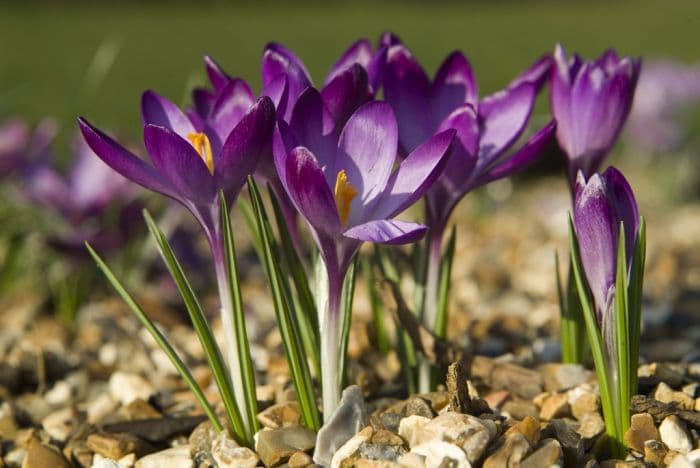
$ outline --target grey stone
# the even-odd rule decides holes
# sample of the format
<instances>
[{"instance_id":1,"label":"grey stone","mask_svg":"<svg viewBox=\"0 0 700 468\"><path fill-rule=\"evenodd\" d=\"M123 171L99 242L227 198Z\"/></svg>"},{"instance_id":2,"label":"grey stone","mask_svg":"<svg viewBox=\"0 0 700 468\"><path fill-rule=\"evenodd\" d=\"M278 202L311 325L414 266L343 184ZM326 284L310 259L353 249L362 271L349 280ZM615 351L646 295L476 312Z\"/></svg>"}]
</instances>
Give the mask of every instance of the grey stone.
<instances>
[{"instance_id":1,"label":"grey stone","mask_svg":"<svg viewBox=\"0 0 700 468\"><path fill-rule=\"evenodd\" d=\"M334 452L343 445L368 424L368 414L361 388L353 384L344 390L338 407L319 431L313 458L315 463L326 466L330 464Z\"/></svg>"}]
</instances>

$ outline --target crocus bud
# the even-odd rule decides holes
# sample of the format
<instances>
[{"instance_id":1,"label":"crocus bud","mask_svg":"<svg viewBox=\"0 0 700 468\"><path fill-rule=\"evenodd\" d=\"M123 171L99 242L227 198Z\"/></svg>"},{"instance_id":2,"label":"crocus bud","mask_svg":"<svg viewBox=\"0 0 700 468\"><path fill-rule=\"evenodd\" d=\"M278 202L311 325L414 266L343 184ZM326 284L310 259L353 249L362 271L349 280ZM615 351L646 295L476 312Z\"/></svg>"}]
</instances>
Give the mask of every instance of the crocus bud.
<instances>
[{"instance_id":1,"label":"crocus bud","mask_svg":"<svg viewBox=\"0 0 700 468\"><path fill-rule=\"evenodd\" d=\"M610 166L603 174L593 174L587 181L582 171L578 172L575 189L573 218L583 266L594 301L598 322L602 323L603 316L610 307L614 292L620 223L624 224L627 267L629 268L639 227L639 217L636 200L629 184L620 171Z\"/></svg>"},{"instance_id":2,"label":"crocus bud","mask_svg":"<svg viewBox=\"0 0 700 468\"><path fill-rule=\"evenodd\" d=\"M562 45L557 45L554 54L555 65L552 69L550 93L552 112L557 122L556 136L560 146L565 153L570 185L574 186L576 175L580 169L587 178L597 171L619 134L631 108L641 64L639 59L627 57L619 58L613 49L607 51L594 61L583 61L577 54L568 59Z\"/></svg>"}]
</instances>

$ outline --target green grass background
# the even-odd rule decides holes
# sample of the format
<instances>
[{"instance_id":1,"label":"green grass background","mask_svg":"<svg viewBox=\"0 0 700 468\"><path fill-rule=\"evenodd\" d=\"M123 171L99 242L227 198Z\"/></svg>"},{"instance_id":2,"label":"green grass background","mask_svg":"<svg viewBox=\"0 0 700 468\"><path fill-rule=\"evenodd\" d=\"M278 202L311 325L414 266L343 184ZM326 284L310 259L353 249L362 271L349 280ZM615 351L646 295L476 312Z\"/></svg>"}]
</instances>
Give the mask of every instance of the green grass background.
<instances>
[{"instance_id":1,"label":"green grass background","mask_svg":"<svg viewBox=\"0 0 700 468\"><path fill-rule=\"evenodd\" d=\"M186 103L188 87L205 81L200 57L206 53L213 55L229 73L246 78L256 90L259 86L259 60L265 43L274 39L292 48L303 58L318 84L329 67L350 42L365 35L374 41L384 29L398 33L431 72L452 49L463 49L473 64L483 93L497 89L544 52L550 52L557 41L590 57L613 45L622 53L653 57L666 56L690 62L700 60L700 2L696 0L643 0L639 1L550 1L546 2L514 1L428 3L424 2L314 2L308 3L282 2L230 3L174 2L140 3L34 2L18 4L0 2L0 117L19 114L33 120L48 115L58 118L64 128L74 128L76 115L84 115L100 126L120 130L136 136L139 132L139 96L144 89L155 89L179 103ZM86 71L98 48L106 39L119 45L119 53L113 66L95 93L85 89Z\"/></svg>"}]
</instances>

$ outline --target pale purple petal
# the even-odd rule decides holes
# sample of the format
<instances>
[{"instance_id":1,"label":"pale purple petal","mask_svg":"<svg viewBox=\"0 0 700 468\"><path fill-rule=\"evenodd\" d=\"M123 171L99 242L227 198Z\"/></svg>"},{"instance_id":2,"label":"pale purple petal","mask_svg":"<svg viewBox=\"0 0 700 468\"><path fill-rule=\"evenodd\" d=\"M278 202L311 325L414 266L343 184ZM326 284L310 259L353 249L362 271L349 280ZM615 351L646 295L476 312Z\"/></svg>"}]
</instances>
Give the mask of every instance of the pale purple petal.
<instances>
[{"instance_id":1,"label":"pale purple petal","mask_svg":"<svg viewBox=\"0 0 700 468\"><path fill-rule=\"evenodd\" d=\"M188 134L196 131L188 117L173 103L153 91L146 91L142 96L141 101L143 125L153 125L167 128L179 135L183 138L187 138Z\"/></svg>"},{"instance_id":2,"label":"pale purple petal","mask_svg":"<svg viewBox=\"0 0 700 468\"><path fill-rule=\"evenodd\" d=\"M526 70L513 80L509 85L510 88L516 87L523 83L528 82L534 84L538 90L542 87L550 73L553 65L553 58L549 55L543 55Z\"/></svg>"},{"instance_id":3,"label":"pale purple petal","mask_svg":"<svg viewBox=\"0 0 700 468\"><path fill-rule=\"evenodd\" d=\"M439 68L432 85L432 116L434 127L455 109L466 102L476 108L478 99L478 89L471 66L465 56L460 52L456 51L449 56Z\"/></svg>"},{"instance_id":4,"label":"pale purple petal","mask_svg":"<svg viewBox=\"0 0 700 468\"><path fill-rule=\"evenodd\" d=\"M213 108L210 119L215 130L221 141L226 141L229 134L256 101L252 91L246 82L240 79L232 79L219 93Z\"/></svg>"},{"instance_id":5,"label":"pale purple petal","mask_svg":"<svg viewBox=\"0 0 700 468\"><path fill-rule=\"evenodd\" d=\"M324 86L331 82L338 75L354 64L358 64L365 68L367 68L372 58L372 46L368 39L360 39L351 45L341 56L331 69L324 83Z\"/></svg>"},{"instance_id":6,"label":"pale purple petal","mask_svg":"<svg viewBox=\"0 0 700 468\"><path fill-rule=\"evenodd\" d=\"M347 230L342 234L346 237L362 241L384 244L395 245L406 244L415 242L421 239L426 233L428 229L425 225L396 220L374 220L353 227Z\"/></svg>"},{"instance_id":7,"label":"pale purple petal","mask_svg":"<svg viewBox=\"0 0 700 468\"><path fill-rule=\"evenodd\" d=\"M267 88L271 84L282 75L287 77L288 83L288 97L286 105L286 113L288 116L291 112L291 108L296 100L303 90L312 85L310 75L300 58L290 50L279 44L271 43L266 46L262 61L262 67L263 95L269 95Z\"/></svg>"}]
</instances>

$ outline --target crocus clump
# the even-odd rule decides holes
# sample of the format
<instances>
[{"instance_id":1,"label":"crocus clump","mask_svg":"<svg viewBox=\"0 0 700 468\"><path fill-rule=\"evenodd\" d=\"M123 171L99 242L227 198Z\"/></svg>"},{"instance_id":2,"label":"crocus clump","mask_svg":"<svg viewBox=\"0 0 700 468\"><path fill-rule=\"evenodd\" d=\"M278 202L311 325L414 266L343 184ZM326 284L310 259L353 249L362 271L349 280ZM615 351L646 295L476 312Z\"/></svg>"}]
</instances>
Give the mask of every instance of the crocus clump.
<instances>
[{"instance_id":1,"label":"crocus clump","mask_svg":"<svg viewBox=\"0 0 700 468\"><path fill-rule=\"evenodd\" d=\"M609 50L593 61L585 61L576 54L568 58L562 45L557 45L554 54L554 66L551 73L550 94L552 113L557 122L556 136L560 146L566 155L566 163L570 186L573 192L578 171L583 171L584 175L589 177L600 168L601 164L615 142L630 112L641 67L641 62L638 58L624 57L620 58L614 50Z\"/></svg>"},{"instance_id":2,"label":"crocus clump","mask_svg":"<svg viewBox=\"0 0 700 468\"><path fill-rule=\"evenodd\" d=\"M334 129L323 125L324 103L318 91L308 88L300 97L292 114L290 127L280 123L280 140L275 149L275 162L282 181L291 199L311 229L325 265L328 282L327 306L319 308L319 321L321 325L321 359L324 366L323 379L324 412L327 418L337 406L339 395L339 365L340 303L343 281L352 258L363 241L386 244L404 244L419 240L428 228L423 225L392 219L420 198L439 175L445 165L454 134L453 130L441 132L417 148L402 161L398 160L398 131L396 119L390 105L380 102L368 102L354 112L336 138Z\"/></svg>"}]
</instances>

